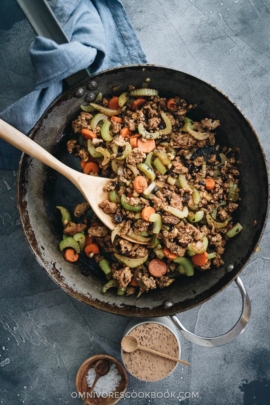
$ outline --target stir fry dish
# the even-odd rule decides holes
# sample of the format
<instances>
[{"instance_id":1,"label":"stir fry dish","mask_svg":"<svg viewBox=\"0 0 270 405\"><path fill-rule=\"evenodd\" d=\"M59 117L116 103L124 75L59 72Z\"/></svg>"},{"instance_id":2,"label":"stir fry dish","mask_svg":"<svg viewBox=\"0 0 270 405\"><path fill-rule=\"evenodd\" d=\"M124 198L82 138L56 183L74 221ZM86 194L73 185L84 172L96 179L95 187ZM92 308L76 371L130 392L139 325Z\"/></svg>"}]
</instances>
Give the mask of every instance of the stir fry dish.
<instances>
[{"instance_id":1,"label":"stir fry dish","mask_svg":"<svg viewBox=\"0 0 270 405\"><path fill-rule=\"evenodd\" d=\"M120 95L107 98L98 93L94 103L82 105L80 115L72 122L73 136L67 143L67 151L76 155L85 174L106 177L111 180L106 188L107 198L99 205L104 212L112 217L115 227L111 232L96 218L84 219L89 207L88 203L79 204L75 209L73 219L65 207L59 206L62 216L64 238L60 243L60 250L64 252L65 259L71 262L77 261L80 254L86 255L97 262L107 280L101 291L105 292L110 288L116 288L118 295L139 295L152 289L169 287L177 277L191 277L195 272L218 268L224 264L222 257L227 241L242 230L241 224L233 221L233 213L237 210L240 199L238 150L217 143L214 130L220 125L220 121L207 118L197 121L191 120L196 107L178 96L167 98L160 96L157 90L146 88L136 89L130 85L128 90ZM123 236L127 236L133 241L125 240Z\"/></svg>"}]
</instances>

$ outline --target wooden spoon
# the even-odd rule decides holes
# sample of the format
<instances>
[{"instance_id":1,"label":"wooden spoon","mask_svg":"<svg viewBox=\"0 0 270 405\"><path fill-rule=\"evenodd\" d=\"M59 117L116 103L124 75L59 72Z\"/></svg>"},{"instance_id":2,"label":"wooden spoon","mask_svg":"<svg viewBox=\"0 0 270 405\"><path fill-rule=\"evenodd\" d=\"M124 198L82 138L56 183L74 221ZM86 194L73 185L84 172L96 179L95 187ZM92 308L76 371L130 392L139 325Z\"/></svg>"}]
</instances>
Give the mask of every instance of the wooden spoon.
<instances>
[{"instance_id":1,"label":"wooden spoon","mask_svg":"<svg viewBox=\"0 0 270 405\"><path fill-rule=\"evenodd\" d=\"M103 359L96 361L94 368L96 375L96 376L93 383L91 388L87 393L88 397L92 393L97 382L100 377L105 375L109 372L110 368L110 364L108 360L104 359ZM88 405L89 403L88 398L86 398L83 403L83 405Z\"/></svg>"},{"instance_id":2,"label":"wooden spoon","mask_svg":"<svg viewBox=\"0 0 270 405\"><path fill-rule=\"evenodd\" d=\"M149 348L144 346L141 346L138 342L136 338L136 337L129 335L125 336L124 336L121 342L121 346L124 351L130 353L135 351L138 349L157 355L176 362L180 363L184 365L190 365L190 363L186 361L173 357L168 355Z\"/></svg>"},{"instance_id":3,"label":"wooden spoon","mask_svg":"<svg viewBox=\"0 0 270 405\"><path fill-rule=\"evenodd\" d=\"M15 147L45 164L49 166L70 180L84 196L97 216L103 223L107 227L112 231L116 226L113 222L111 217L102 210L99 206L100 203L108 198L107 192L102 189L109 183L110 179L83 174L67 166L58 160L35 142L7 123L0 119L0 137ZM121 234L121 237L135 243L146 244L144 243L135 241L127 236Z\"/></svg>"}]
</instances>

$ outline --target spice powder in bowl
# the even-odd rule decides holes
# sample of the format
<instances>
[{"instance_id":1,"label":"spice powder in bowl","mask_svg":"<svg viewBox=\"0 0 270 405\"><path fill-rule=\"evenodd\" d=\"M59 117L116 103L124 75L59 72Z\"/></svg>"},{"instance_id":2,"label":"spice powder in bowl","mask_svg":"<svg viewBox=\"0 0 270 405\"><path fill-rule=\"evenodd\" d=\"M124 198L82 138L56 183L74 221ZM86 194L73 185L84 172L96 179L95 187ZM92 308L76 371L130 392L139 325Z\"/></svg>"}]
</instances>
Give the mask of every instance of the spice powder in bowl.
<instances>
[{"instance_id":1,"label":"spice powder in bowl","mask_svg":"<svg viewBox=\"0 0 270 405\"><path fill-rule=\"evenodd\" d=\"M153 382L163 379L173 372L178 363L138 349L131 353L127 353L122 350L122 360L129 373L140 380ZM178 358L180 357L180 343L172 331L168 328L160 324L150 322L152 323L143 323L131 330L128 334L137 338L139 344L168 355Z\"/></svg>"}]
</instances>

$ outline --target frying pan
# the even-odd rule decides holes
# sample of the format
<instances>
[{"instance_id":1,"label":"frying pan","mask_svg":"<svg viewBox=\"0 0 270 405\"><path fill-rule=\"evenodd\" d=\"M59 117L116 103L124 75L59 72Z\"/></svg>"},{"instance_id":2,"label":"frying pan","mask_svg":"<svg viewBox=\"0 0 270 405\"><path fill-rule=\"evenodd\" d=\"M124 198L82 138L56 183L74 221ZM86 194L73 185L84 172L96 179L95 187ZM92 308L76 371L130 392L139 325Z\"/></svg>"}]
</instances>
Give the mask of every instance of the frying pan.
<instances>
[{"instance_id":1,"label":"frying pan","mask_svg":"<svg viewBox=\"0 0 270 405\"><path fill-rule=\"evenodd\" d=\"M30 135L32 139L65 163L80 171L78 160L66 152L66 141L71 137L71 122L80 113L80 106L89 96L89 89L95 88L94 93L102 92L103 96L119 95L131 84L139 88L146 79L150 79L151 87L159 90L159 94L165 97L180 96L188 102L198 105L191 118L198 120L205 118L220 119L221 125L216 133L217 143L240 149L241 173L240 181L241 199L238 209L234 216L234 222L241 222L243 231L227 243L223 259L225 263L222 267L177 280L169 287L162 290L152 290L138 298L117 296L109 290L105 295L100 290L105 281L94 263L89 259L81 259L77 264L70 264L64 260L58 246L62 235L61 222L55 208L58 204L70 209L84 200L77 189L63 177L27 155L23 155L19 166L18 183L18 203L23 230L32 250L38 261L52 279L65 291L75 298L94 307L114 314L138 317L153 317L170 315L175 323L188 340L204 346L217 346L228 342L242 332L250 316L250 302L239 276L257 246L263 231L268 212L268 175L266 159L258 137L251 125L232 101L212 86L191 75L164 67L148 65L137 65L111 69L85 79L70 89L54 101L33 129ZM188 310L204 303L235 280L242 297L242 313L236 325L226 334L218 337L210 338L199 337L186 330L174 314Z\"/></svg>"}]
</instances>

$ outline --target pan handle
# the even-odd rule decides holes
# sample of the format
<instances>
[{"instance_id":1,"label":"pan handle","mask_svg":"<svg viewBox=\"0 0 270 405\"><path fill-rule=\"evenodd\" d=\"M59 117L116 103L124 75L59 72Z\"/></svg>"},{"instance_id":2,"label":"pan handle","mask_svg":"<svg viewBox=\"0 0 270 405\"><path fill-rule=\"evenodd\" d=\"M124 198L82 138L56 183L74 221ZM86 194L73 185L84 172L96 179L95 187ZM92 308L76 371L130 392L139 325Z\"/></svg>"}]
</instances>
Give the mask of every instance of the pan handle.
<instances>
[{"instance_id":1,"label":"pan handle","mask_svg":"<svg viewBox=\"0 0 270 405\"><path fill-rule=\"evenodd\" d=\"M69 41L61 27L49 5L47 4L46 0L17 0L18 5L20 6L28 21L37 35L53 40L59 45L69 43ZM73 74L65 79L69 86L75 85L88 78L90 75L86 68Z\"/></svg>"},{"instance_id":2,"label":"pan handle","mask_svg":"<svg viewBox=\"0 0 270 405\"><path fill-rule=\"evenodd\" d=\"M171 316L172 321L185 337L185 338L193 343L206 347L217 347L226 344L230 342L243 332L249 320L251 312L251 303L249 297L243 284L240 278L238 276L235 280L236 284L240 291L242 299L242 312L237 322L233 327L233 328L226 333L222 335L214 337L205 337L199 336L187 330L182 324L179 320L176 315Z\"/></svg>"}]
</instances>

